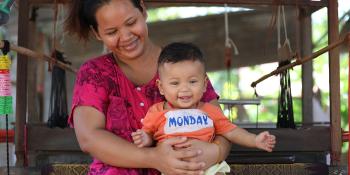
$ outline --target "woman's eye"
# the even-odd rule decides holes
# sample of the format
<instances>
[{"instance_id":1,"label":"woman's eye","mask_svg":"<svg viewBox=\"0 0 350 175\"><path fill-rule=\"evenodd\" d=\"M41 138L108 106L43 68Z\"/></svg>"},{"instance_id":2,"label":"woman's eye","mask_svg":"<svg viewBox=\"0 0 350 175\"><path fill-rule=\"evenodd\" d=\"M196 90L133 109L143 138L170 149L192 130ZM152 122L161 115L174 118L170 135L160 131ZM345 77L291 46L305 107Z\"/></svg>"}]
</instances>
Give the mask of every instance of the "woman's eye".
<instances>
[{"instance_id":1,"label":"woman's eye","mask_svg":"<svg viewBox=\"0 0 350 175\"><path fill-rule=\"evenodd\" d=\"M110 35L108 36L113 35L117 32L117 31L110 31L112 32L107 32L106 35Z\"/></svg>"},{"instance_id":2,"label":"woman's eye","mask_svg":"<svg viewBox=\"0 0 350 175\"><path fill-rule=\"evenodd\" d=\"M129 26L130 26L136 23L136 20L131 20L133 21L130 21L126 24Z\"/></svg>"},{"instance_id":3,"label":"woman's eye","mask_svg":"<svg viewBox=\"0 0 350 175\"><path fill-rule=\"evenodd\" d=\"M199 82L196 80L191 80L190 83L193 84Z\"/></svg>"}]
</instances>

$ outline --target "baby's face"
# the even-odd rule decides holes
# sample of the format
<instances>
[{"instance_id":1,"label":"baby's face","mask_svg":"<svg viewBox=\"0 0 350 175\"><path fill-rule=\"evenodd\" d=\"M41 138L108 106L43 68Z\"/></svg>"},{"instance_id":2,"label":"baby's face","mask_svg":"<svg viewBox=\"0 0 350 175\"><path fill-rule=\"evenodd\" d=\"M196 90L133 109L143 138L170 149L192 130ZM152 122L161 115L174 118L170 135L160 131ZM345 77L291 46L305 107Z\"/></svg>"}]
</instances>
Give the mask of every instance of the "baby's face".
<instances>
[{"instance_id":1,"label":"baby's face","mask_svg":"<svg viewBox=\"0 0 350 175\"><path fill-rule=\"evenodd\" d=\"M205 74L204 65L199 61L193 61L189 60L187 61L183 61L176 63L164 63L159 69L160 79L158 83L159 87L160 93L165 96L166 100L173 105L174 108L196 108L198 103L206 90L207 79Z\"/></svg>"}]
</instances>

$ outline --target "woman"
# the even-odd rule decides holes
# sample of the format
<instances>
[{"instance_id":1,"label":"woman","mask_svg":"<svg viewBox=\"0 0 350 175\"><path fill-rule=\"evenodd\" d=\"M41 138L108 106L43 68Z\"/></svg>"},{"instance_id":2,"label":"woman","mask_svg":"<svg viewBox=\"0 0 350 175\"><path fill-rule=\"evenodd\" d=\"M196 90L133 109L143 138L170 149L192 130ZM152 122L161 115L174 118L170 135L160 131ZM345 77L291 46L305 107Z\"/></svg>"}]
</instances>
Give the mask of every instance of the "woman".
<instances>
[{"instance_id":1,"label":"woman","mask_svg":"<svg viewBox=\"0 0 350 175\"><path fill-rule=\"evenodd\" d=\"M152 43L148 36L146 21L147 15L143 2L139 0L73 0L71 6L71 11L66 22L66 28L71 34L75 34L87 41L92 34L106 46L112 52L88 61L82 65L77 76L74 90L71 115L69 119L70 124L74 126L78 141L82 150L92 155L94 160L90 167L90 174L102 174L106 175L117 174L135 175L140 174L159 174L159 172L145 168L154 168L166 174L202 174L204 170L218 161L222 160L227 156L231 145L222 137L216 138L216 145L184 138L176 138L170 139L155 147L147 148L137 148L132 142L131 133L142 126L141 121L151 105L164 99L159 93L155 81L158 77L157 70L157 60L162 48ZM217 104L217 95L210 84L202 100L203 101Z\"/></svg>"}]
</instances>

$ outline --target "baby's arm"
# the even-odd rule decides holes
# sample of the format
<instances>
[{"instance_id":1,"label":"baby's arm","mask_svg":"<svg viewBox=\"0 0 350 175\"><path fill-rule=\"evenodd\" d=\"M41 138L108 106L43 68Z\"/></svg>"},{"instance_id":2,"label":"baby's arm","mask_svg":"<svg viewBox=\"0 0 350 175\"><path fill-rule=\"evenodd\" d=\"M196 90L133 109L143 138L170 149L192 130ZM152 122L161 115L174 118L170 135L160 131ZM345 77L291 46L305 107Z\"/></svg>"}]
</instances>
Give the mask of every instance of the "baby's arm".
<instances>
[{"instance_id":1,"label":"baby's arm","mask_svg":"<svg viewBox=\"0 0 350 175\"><path fill-rule=\"evenodd\" d=\"M132 136L134 143L135 144L139 147L148 147L152 145L153 143L152 135L144 131L144 130L139 129L135 132L132 132L131 136Z\"/></svg>"},{"instance_id":2,"label":"baby's arm","mask_svg":"<svg viewBox=\"0 0 350 175\"><path fill-rule=\"evenodd\" d=\"M258 134L258 135L251 133L244 129L237 127L236 128L226 133L222 134L225 138L229 139L231 142L236 143L240 145L248 147L257 148L270 152L271 152L275 145L276 141L275 136L268 133L270 132L266 131L265 131Z\"/></svg>"}]
</instances>

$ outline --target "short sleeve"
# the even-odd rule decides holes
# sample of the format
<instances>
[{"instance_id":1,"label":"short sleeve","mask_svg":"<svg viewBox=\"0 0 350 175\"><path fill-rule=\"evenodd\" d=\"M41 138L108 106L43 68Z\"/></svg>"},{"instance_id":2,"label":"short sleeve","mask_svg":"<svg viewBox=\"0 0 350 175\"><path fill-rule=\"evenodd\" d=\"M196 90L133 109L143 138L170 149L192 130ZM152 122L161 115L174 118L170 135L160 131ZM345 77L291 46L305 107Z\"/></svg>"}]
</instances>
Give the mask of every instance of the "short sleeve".
<instances>
[{"instance_id":1,"label":"short sleeve","mask_svg":"<svg viewBox=\"0 0 350 175\"><path fill-rule=\"evenodd\" d=\"M73 121L73 116L75 108L79 106L90 106L105 114L106 114L108 98L108 93L106 89L107 88L106 79L102 74L96 63L90 61L82 65L78 71L74 87L72 103L71 113L69 117L68 122L72 127L74 126Z\"/></svg>"},{"instance_id":2,"label":"short sleeve","mask_svg":"<svg viewBox=\"0 0 350 175\"><path fill-rule=\"evenodd\" d=\"M207 88L205 93L204 93L202 98L201 101L204 102L209 102L215 99L217 99L215 100L219 99L219 97L217 93L215 91L209 79L208 81Z\"/></svg>"},{"instance_id":3,"label":"short sleeve","mask_svg":"<svg viewBox=\"0 0 350 175\"><path fill-rule=\"evenodd\" d=\"M142 121L143 126L142 129L143 130L148 133L155 134L156 130L157 131L160 126L161 120L162 115L163 117L164 112L160 111L160 106L163 106L163 102L159 102L161 103L153 104L155 105L151 106L146 115Z\"/></svg>"},{"instance_id":4,"label":"short sleeve","mask_svg":"<svg viewBox=\"0 0 350 175\"><path fill-rule=\"evenodd\" d=\"M204 110L210 117L213 121L215 129L215 133L218 134L223 134L228 132L237 127L236 126L236 125L231 122L222 112L220 108L209 103L206 103L203 108L203 112Z\"/></svg>"}]
</instances>

